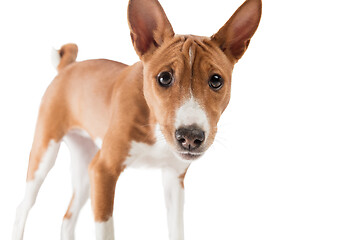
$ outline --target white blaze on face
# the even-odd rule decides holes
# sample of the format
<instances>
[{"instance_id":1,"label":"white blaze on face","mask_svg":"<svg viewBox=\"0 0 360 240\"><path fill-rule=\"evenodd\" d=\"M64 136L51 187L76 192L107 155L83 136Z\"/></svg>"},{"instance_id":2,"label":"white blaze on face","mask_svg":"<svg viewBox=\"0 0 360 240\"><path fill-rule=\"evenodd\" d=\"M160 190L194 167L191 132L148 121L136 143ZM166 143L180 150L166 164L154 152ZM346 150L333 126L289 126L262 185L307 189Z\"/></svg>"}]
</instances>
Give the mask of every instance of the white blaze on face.
<instances>
[{"instance_id":1,"label":"white blaze on face","mask_svg":"<svg viewBox=\"0 0 360 240\"><path fill-rule=\"evenodd\" d=\"M195 56L193 52L193 47L192 45L189 49L189 53L190 65L191 70L192 68L192 64L193 66Z\"/></svg>"},{"instance_id":2,"label":"white blaze on face","mask_svg":"<svg viewBox=\"0 0 360 240\"><path fill-rule=\"evenodd\" d=\"M208 119L205 111L204 110L192 96L191 98L184 103L176 112L175 125L176 130L180 127L184 127L192 125L195 125L202 129L205 133L205 137L209 133L210 127Z\"/></svg>"}]
</instances>

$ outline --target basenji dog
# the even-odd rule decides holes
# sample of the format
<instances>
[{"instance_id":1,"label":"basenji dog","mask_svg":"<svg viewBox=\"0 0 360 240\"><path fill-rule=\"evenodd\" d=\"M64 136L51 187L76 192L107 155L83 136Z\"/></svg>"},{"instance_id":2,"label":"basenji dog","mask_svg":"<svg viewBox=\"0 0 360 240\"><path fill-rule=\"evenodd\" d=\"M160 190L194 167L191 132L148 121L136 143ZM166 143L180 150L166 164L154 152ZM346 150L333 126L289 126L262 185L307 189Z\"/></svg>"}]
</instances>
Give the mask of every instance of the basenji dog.
<instances>
[{"instance_id":1,"label":"basenji dog","mask_svg":"<svg viewBox=\"0 0 360 240\"><path fill-rule=\"evenodd\" d=\"M114 239L114 229L112 216L116 183L122 171L127 167L148 166L162 169L167 212L169 240L184 240L183 219L184 187L184 177L191 163L203 155L213 142L217 131L217 124L230 99L231 77L234 64L243 56L260 22L262 5L261 0L246 0L217 33L210 37L203 37L191 35L175 35L172 27L163 9L157 0L130 0L128 7L128 20L132 43L141 61L129 66L118 62L102 59L76 62L78 47L74 44L66 44L57 52L58 64L58 74L52 82L42 99L33 143L30 155L25 196L18 208L13 235L13 240L23 239L24 228L29 211L34 204L40 187L49 171L53 167L61 142L64 141L70 149L71 155L73 194L62 224L61 239L74 239L74 229L80 210L90 196L94 215L96 238L106 240Z\"/></svg>"}]
</instances>

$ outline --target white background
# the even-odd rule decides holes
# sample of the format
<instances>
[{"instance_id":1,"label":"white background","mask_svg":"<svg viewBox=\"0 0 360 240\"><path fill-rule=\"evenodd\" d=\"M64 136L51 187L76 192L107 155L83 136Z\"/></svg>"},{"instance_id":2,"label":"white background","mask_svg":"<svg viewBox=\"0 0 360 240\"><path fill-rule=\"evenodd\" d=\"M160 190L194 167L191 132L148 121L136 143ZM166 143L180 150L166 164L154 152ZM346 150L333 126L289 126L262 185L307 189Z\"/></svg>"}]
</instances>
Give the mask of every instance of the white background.
<instances>
[{"instance_id":1,"label":"white background","mask_svg":"<svg viewBox=\"0 0 360 240\"><path fill-rule=\"evenodd\" d=\"M220 123L218 139L203 159L191 165L186 178L185 231L187 240L212 239L241 240L360 239L360 29L360 1L310 0L297 1L283 0L264 0L262 21L248 51L235 67L233 78L232 100ZM28 160L38 108L42 94L56 73L50 62L50 49L68 42L76 42L79 46L78 60L93 58L107 58L131 64L138 60L130 40L126 14L127 0L84 1L72 0L22 1L0 1L0 107L1 111L0 224L1 239L9 239L17 205L23 197ZM160 171L128 170L120 178L117 188L114 214L117 239L147 239L166 240L167 232ZM50 173L39 194L37 203L29 215L24 239L59 239L61 222L71 196L68 149L62 147L54 169ZM230 0L215 1L189 0L176 1L162 0L161 2L177 34L213 35L240 5L242 1ZM94 229L89 201L79 219L77 239L94 239Z\"/></svg>"}]
</instances>

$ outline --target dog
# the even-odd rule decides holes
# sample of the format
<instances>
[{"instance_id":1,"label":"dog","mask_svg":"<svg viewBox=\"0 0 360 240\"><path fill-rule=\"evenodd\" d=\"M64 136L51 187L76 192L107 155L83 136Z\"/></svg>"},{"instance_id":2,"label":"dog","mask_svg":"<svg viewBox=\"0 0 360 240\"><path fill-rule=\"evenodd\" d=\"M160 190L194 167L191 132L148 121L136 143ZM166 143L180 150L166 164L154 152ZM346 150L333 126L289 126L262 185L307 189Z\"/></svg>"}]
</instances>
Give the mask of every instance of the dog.
<instances>
[{"instance_id":1,"label":"dog","mask_svg":"<svg viewBox=\"0 0 360 240\"><path fill-rule=\"evenodd\" d=\"M118 62L102 59L76 62L78 47L74 44L66 44L56 53L58 74L47 89L42 99L33 143L30 155L25 196L18 208L13 233L13 240L23 239L24 226L29 212L34 203L38 192L47 174L54 164L61 142L65 142L71 153L73 195L62 224L61 239L65 240L74 239L74 229L81 208L90 196L95 222L96 240L114 239L114 229L112 215L116 182L122 171L127 167L148 166L162 169L167 212L169 240L184 240L183 219L184 187L184 177L191 163L203 155L213 142L217 131L217 122L230 101L231 76L234 65L244 54L260 22L262 7L262 0L246 0L217 33L210 37L203 37L191 35L176 35L163 9L157 0L130 0L128 7L128 20L133 46L141 61L129 66Z\"/></svg>"}]
</instances>

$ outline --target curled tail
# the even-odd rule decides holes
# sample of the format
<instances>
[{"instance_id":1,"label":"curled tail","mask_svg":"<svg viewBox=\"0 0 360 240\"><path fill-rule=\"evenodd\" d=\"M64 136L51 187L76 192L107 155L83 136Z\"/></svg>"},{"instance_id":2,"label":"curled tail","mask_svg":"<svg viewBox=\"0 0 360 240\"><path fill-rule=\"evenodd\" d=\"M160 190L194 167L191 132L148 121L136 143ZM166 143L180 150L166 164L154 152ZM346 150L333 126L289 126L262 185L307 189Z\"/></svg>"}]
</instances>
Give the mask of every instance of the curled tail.
<instances>
[{"instance_id":1,"label":"curled tail","mask_svg":"<svg viewBox=\"0 0 360 240\"><path fill-rule=\"evenodd\" d=\"M52 60L53 64L58 71L59 72L65 67L70 64L76 61L77 54L78 52L78 48L76 44L70 43L65 45L64 45L59 49L61 50L54 50L52 54Z\"/></svg>"}]
</instances>

